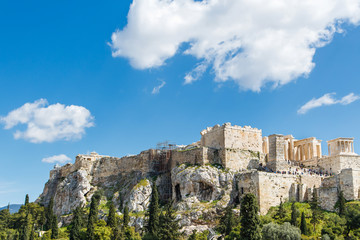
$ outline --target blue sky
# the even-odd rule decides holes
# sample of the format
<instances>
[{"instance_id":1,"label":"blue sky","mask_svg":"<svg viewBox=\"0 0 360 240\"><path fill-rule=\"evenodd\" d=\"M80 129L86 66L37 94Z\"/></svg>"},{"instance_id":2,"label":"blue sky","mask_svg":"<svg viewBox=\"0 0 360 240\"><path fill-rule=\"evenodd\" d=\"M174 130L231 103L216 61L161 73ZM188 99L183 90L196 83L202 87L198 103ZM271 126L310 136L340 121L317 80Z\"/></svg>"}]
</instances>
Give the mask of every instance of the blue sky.
<instances>
[{"instance_id":1,"label":"blue sky","mask_svg":"<svg viewBox=\"0 0 360 240\"><path fill-rule=\"evenodd\" d=\"M345 24L341 25L342 32L330 34L333 38L320 47L319 40L312 41L316 51L309 61L299 59L300 67L285 66L274 73L265 67L277 61L276 51L267 56L254 60L253 64L256 74L235 63L235 68L243 71L230 73L225 77L219 73L229 70L215 67L215 62L221 58L221 47L210 54L208 48L203 54L193 46L204 42L212 28L206 29L201 21L194 17L190 25L180 26L172 25L170 29L179 30L165 35L155 26L140 26L152 34L144 36L135 23L144 0L139 0L130 15L129 8L132 1L35 1L1 1L0 6L0 80L1 84L0 105L1 126L0 131L0 206L10 203L22 203L26 193L33 202L42 191L54 164L44 163L42 159L62 154L74 159L77 154L95 151L101 154L121 157L127 154L135 154L149 148L155 147L157 142L168 140L181 144L189 144L200 139L200 131L208 126L229 122L239 125L249 125L262 129L265 136L275 133L290 134L299 139L314 136L323 140L323 152L327 152L326 141L338 137L355 137L355 151L360 152L360 133L359 129L360 103L355 97L360 94L360 28L356 27L357 19L351 14L343 16ZM82 108L84 124L76 128L80 133L67 132L65 136L47 132L42 140L35 137L13 136L16 131L26 132L26 124L15 124L14 118L6 118L10 112L28 103L33 103L40 99L48 100L40 108L59 103L59 115L71 112L66 106L74 105ZM302 115L297 111L311 99L318 99L328 93L337 93L324 100L330 105L311 109ZM202 63L208 68L189 84L184 84L184 77ZM250 46L245 44L234 48L229 58L244 53L251 57ZM292 52L279 62L296 60L302 54L309 54L308 47L302 52ZM189 34L190 43L178 36L176 32L202 32L202 36ZM205 19L213 14L222 18L221 12L212 11L203 15L200 5L199 12ZM242 45L252 33L252 31L237 35ZM352 93L354 98L349 104L342 104L340 99ZM168 44L170 50L165 49L166 57L158 54L162 50L155 47ZM120 40L111 39L117 28L121 34ZM177 8L181 14L187 9L180 4ZM15 126L6 130L6 119ZM329 14L324 22L340 16ZM269 37L265 44L277 46ZM256 30L265 28L259 20ZM316 64L310 69L302 67L310 63ZM257 8L253 5L256 10L250 11L256 20ZM161 10L167 12L169 6L162 6ZM162 84L158 92L152 90ZM155 9L157 0L151 0ZM120 49L122 54L113 54ZM189 48L192 53L184 54ZM228 62L221 62L222 68ZM148 17L153 18L154 10ZM151 59L161 59L160 63ZM290 73L286 67L294 69ZM319 29L325 24L320 22ZM294 22L300 21L294 16ZM41 119L50 119L50 115ZM195 3L190 0L181 1ZM232 34L231 30L225 34Z\"/></svg>"}]
</instances>

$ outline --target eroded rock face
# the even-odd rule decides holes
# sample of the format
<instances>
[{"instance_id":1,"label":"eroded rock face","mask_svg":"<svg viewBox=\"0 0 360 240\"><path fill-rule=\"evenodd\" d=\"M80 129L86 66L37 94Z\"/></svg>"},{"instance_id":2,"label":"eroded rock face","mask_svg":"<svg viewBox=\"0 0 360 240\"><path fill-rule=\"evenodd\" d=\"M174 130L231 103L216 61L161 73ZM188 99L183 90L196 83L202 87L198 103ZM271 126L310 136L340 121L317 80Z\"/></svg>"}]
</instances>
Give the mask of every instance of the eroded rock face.
<instances>
[{"instance_id":1,"label":"eroded rock face","mask_svg":"<svg viewBox=\"0 0 360 240\"><path fill-rule=\"evenodd\" d=\"M147 179L143 179L136 185L133 188L130 192L129 197L125 204L128 206L129 211L135 212L139 212L146 211L148 207L151 195L152 189L151 182Z\"/></svg>"},{"instance_id":2,"label":"eroded rock face","mask_svg":"<svg viewBox=\"0 0 360 240\"><path fill-rule=\"evenodd\" d=\"M87 162L87 165L77 163L79 168L71 169L75 166L69 165L52 171L50 179L46 185L43 192L38 201L46 205L50 200L54 196L54 210L57 215L61 216L61 222L66 225L71 221L71 216L63 216L71 213L78 205L88 206L92 196L97 190L101 190L104 194L103 201L112 199L117 209L121 209L120 204L128 207L130 212L137 213L136 217L132 215L130 224L140 232L146 223L145 212L148 208L152 191L151 175L137 171L127 172L116 172L116 169L108 170L116 165L103 162L106 160L101 160L93 163ZM195 166L181 165L174 168L171 172L158 175L155 182L159 191L160 198L165 196L169 191L175 203L175 207L178 211L180 221L179 223L185 232L191 233L191 229L198 227L202 229L211 230L216 224L216 220L222 213L224 208L230 203L232 203L234 198L237 194L233 183L235 178L235 172L221 169L209 165L201 166ZM115 160L109 159L110 163ZM104 211L99 208L99 212Z\"/></svg>"},{"instance_id":3,"label":"eroded rock face","mask_svg":"<svg viewBox=\"0 0 360 240\"><path fill-rule=\"evenodd\" d=\"M54 199L57 199L54 203L55 210L55 214L60 215L64 214L69 213L78 206L85 206L87 202L86 196L90 191L93 187L89 181L87 172L83 170L79 170L73 173L72 173L66 178L57 185L57 187Z\"/></svg>"},{"instance_id":4,"label":"eroded rock face","mask_svg":"<svg viewBox=\"0 0 360 240\"><path fill-rule=\"evenodd\" d=\"M98 190L102 191L108 200L112 199L117 209L119 208L121 202L127 205L131 211L137 212L146 210L151 192L151 183L147 180L141 180L145 178L144 173L137 171L123 172L122 169L117 169L114 163L116 161L112 158L106 158L94 162L84 161L77 161L74 165L68 164L60 168L56 168L51 171L50 178L46 184L43 192L40 196L37 201L42 204L47 205L52 197L54 198L54 211L59 217L71 213L78 205L86 206L90 203L92 195Z\"/></svg>"},{"instance_id":5,"label":"eroded rock face","mask_svg":"<svg viewBox=\"0 0 360 240\"><path fill-rule=\"evenodd\" d=\"M234 191L234 187L233 182L235 173L231 171L225 171L212 166L187 166L184 164L173 169L172 172L173 197L177 202L177 206L179 210L189 210L199 205L199 203L211 203L216 201L215 206L219 203L222 207L226 207L232 200L232 196Z\"/></svg>"}]
</instances>

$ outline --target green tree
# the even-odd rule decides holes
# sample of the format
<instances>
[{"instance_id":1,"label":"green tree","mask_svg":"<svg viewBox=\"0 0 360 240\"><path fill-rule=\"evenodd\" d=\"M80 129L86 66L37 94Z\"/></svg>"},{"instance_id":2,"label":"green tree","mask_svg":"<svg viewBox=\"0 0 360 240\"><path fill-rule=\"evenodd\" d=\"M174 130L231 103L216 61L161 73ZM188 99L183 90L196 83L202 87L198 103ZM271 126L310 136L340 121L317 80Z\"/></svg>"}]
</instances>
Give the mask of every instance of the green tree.
<instances>
[{"instance_id":1,"label":"green tree","mask_svg":"<svg viewBox=\"0 0 360 240\"><path fill-rule=\"evenodd\" d=\"M203 233L197 233L197 230L193 230L192 234L189 236L188 240L207 240L207 237L209 233L208 231L204 231Z\"/></svg>"},{"instance_id":2,"label":"green tree","mask_svg":"<svg viewBox=\"0 0 360 240\"><path fill-rule=\"evenodd\" d=\"M293 226L298 227L298 223L297 219L300 217L300 213L295 204L295 202L293 202L291 206L291 222L290 222Z\"/></svg>"},{"instance_id":3,"label":"green tree","mask_svg":"<svg viewBox=\"0 0 360 240\"><path fill-rule=\"evenodd\" d=\"M149 235L157 237L158 230L159 226L159 220L160 212L159 199L157 187L155 183L156 182L153 182L152 187L152 192L149 207L148 213L147 214L148 218L148 222L146 228L146 230Z\"/></svg>"},{"instance_id":4,"label":"green tree","mask_svg":"<svg viewBox=\"0 0 360 240\"><path fill-rule=\"evenodd\" d=\"M20 233L19 240L30 240L32 229L32 223L33 225L32 217L30 213L28 213L24 221L20 230Z\"/></svg>"},{"instance_id":5,"label":"green tree","mask_svg":"<svg viewBox=\"0 0 360 240\"><path fill-rule=\"evenodd\" d=\"M321 235L323 236L327 235L330 239L340 239L342 235L346 232L346 219L341 217L335 213L329 213L329 216L328 214L327 219L324 219L324 224L321 230Z\"/></svg>"},{"instance_id":6,"label":"green tree","mask_svg":"<svg viewBox=\"0 0 360 240\"><path fill-rule=\"evenodd\" d=\"M180 227L179 226L179 220L176 219L176 214L175 216L176 211L172 208L172 202L169 202L165 207L165 212L160 215L159 221L158 238L164 240L175 240L179 239L180 235L181 235L179 231Z\"/></svg>"},{"instance_id":7,"label":"green tree","mask_svg":"<svg viewBox=\"0 0 360 240\"><path fill-rule=\"evenodd\" d=\"M259 214L258 216L259 208L258 203L256 198L255 195L251 194L246 194L241 201L241 207L240 211L241 217L240 221L242 226L240 234L241 234L241 239L244 240L257 240L261 239L261 234L260 223Z\"/></svg>"},{"instance_id":8,"label":"green tree","mask_svg":"<svg viewBox=\"0 0 360 240\"><path fill-rule=\"evenodd\" d=\"M3 229L7 228L9 227L9 223L10 221L11 215L8 209L4 209L0 211L0 230Z\"/></svg>"},{"instance_id":9,"label":"green tree","mask_svg":"<svg viewBox=\"0 0 360 240\"><path fill-rule=\"evenodd\" d=\"M125 229L124 236L124 240L141 240L141 238L139 234L140 233L135 232L135 229L132 227L126 227Z\"/></svg>"},{"instance_id":10,"label":"green tree","mask_svg":"<svg viewBox=\"0 0 360 240\"><path fill-rule=\"evenodd\" d=\"M229 235L231 231L236 225L237 224L233 213L232 206L228 206L225 210L225 214L224 215L220 220L220 224L218 228L218 231L226 236L227 235Z\"/></svg>"},{"instance_id":11,"label":"green tree","mask_svg":"<svg viewBox=\"0 0 360 240\"><path fill-rule=\"evenodd\" d=\"M130 220L129 211L127 206L126 205L124 209L123 222L123 226L124 228L128 227L129 222Z\"/></svg>"},{"instance_id":12,"label":"green tree","mask_svg":"<svg viewBox=\"0 0 360 240\"><path fill-rule=\"evenodd\" d=\"M52 216L51 223L51 237L52 239L56 239L58 237L59 233L58 224L57 217L54 213Z\"/></svg>"},{"instance_id":13,"label":"green tree","mask_svg":"<svg viewBox=\"0 0 360 240\"><path fill-rule=\"evenodd\" d=\"M301 215L301 220L300 229L302 234L306 235L310 234L309 233L307 226L305 215L305 214L303 211Z\"/></svg>"},{"instance_id":14,"label":"green tree","mask_svg":"<svg viewBox=\"0 0 360 240\"><path fill-rule=\"evenodd\" d=\"M47 207L46 206L45 215L45 221L44 230L46 231L51 229L51 225L54 213L53 211L54 205L54 198L51 198L49 203Z\"/></svg>"},{"instance_id":15,"label":"green tree","mask_svg":"<svg viewBox=\"0 0 360 240\"><path fill-rule=\"evenodd\" d=\"M350 231L360 228L360 206L354 204L350 204L346 206L345 214L347 229L346 235L349 237Z\"/></svg>"},{"instance_id":16,"label":"green tree","mask_svg":"<svg viewBox=\"0 0 360 240\"><path fill-rule=\"evenodd\" d=\"M276 214L276 218L280 220L284 219L286 216L286 212L284 207L283 204L282 200L281 199L280 204L278 210Z\"/></svg>"},{"instance_id":17,"label":"green tree","mask_svg":"<svg viewBox=\"0 0 360 240\"><path fill-rule=\"evenodd\" d=\"M285 223L281 225L273 223L266 224L262 229L262 235L264 239L269 240L276 240L280 239L293 240L301 240L301 234L300 230L296 227L292 226L290 223L286 222Z\"/></svg>"},{"instance_id":18,"label":"green tree","mask_svg":"<svg viewBox=\"0 0 360 240\"><path fill-rule=\"evenodd\" d=\"M241 238L241 226L239 223L237 226L233 228L231 232L225 237L225 240L240 240Z\"/></svg>"},{"instance_id":19,"label":"green tree","mask_svg":"<svg viewBox=\"0 0 360 240\"><path fill-rule=\"evenodd\" d=\"M98 211L98 206L100 202L101 196L97 191L92 197L91 200L90 209L88 219L87 230L86 237L87 235L87 240L94 240L95 238L95 223L97 222L98 218L97 219Z\"/></svg>"},{"instance_id":20,"label":"green tree","mask_svg":"<svg viewBox=\"0 0 360 240\"><path fill-rule=\"evenodd\" d=\"M334 207L338 212L338 213L340 216L344 216L345 214L345 210L346 200L343 194L343 191L340 191L338 195L338 199Z\"/></svg>"},{"instance_id":21,"label":"green tree","mask_svg":"<svg viewBox=\"0 0 360 240\"><path fill-rule=\"evenodd\" d=\"M322 218L322 213L319 204L317 193L315 187L313 188L312 199L310 203L310 207L312 211L312 217L310 222L313 224L313 229L315 233L316 228L316 224L319 223Z\"/></svg>"},{"instance_id":22,"label":"green tree","mask_svg":"<svg viewBox=\"0 0 360 240\"><path fill-rule=\"evenodd\" d=\"M25 204L24 205L30 204L29 203L29 196L30 195L26 194L25 199Z\"/></svg>"},{"instance_id":23,"label":"green tree","mask_svg":"<svg viewBox=\"0 0 360 240\"><path fill-rule=\"evenodd\" d=\"M73 218L71 223L70 236L70 240L81 240L81 230L83 226L82 210L80 206L79 206L74 210L73 214Z\"/></svg>"},{"instance_id":24,"label":"green tree","mask_svg":"<svg viewBox=\"0 0 360 240\"><path fill-rule=\"evenodd\" d=\"M110 228L115 228L116 226L116 212L115 207L112 201L110 201L109 208L109 212L107 220L107 226L112 227Z\"/></svg>"}]
</instances>

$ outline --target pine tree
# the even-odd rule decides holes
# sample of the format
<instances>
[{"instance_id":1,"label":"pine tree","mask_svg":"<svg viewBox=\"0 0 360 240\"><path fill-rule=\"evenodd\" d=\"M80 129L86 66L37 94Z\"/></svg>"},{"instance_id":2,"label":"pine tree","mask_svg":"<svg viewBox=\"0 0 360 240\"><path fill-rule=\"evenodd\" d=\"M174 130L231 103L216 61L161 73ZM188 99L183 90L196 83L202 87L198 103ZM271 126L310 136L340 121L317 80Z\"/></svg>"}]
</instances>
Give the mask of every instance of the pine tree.
<instances>
[{"instance_id":1,"label":"pine tree","mask_svg":"<svg viewBox=\"0 0 360 240\"><path fill-rule=\"evenodd\" d=\"M118 227L117 226L113 228L112 227L112 231L111 240L121 240L122 238L121 233Z\"/></svg>"},{"instance_id":2,"label":"pine tree","mask_svg":"<svg viewBox=\"0 0 360 240\"><path fill-rule=\"evenodd\" d=\"M320 209L319 204L317 193L315 187L313 189L312 199L310 203L310 207L312 211L312 217L310 222L313 224L314 232L316 228L316 224L319 223L320 219L322 218L322 214Z\"/></svg>"},{"instance_id":3,"label":"pine tree","mask_svg":"<svg viewBox=\"0 0 360 240\"><path fill-rule=\"evenodd\" d=\"M308 230L306 221L304 212L302 212L301 216L301 220L300 229L302 234L307 235L308 235Z\"/></svg>"},{"instance_id":4,"label":"pine tree","mask_svg":"<svg viewBox=\"0 0 360 240\"><path fill-rule=\"evenodd\" d=\"M129 227L128 226L130 220L129 211L127 206L126 205L124 209L123 222L123 228Z\"/></svg>"},{"instance_id":5,"label":"pine tree","mask_svg":"<svg viewBox=\"0 0 360 240\"><path fill-rule=\"evenodd\" d=\"M115 228L116 226L116 216L115 207L112 201L111 200L109 207L109 213L107 221L107 226L112 227L110 228Z\"/></svg>"},{"instance_id":6,"label":"pine tree","mask_svg":"<svg viewBox=\"0 0 360 240\"><path fill-rule=\"evenodd\" d=\"M94 227L95 229L95 224L97 220L98 211L98 207L101 197L102 196L98 193L96 193L92 196L91 200L90 209L88 220L87 229L87 240L94 240L95 238Z\"/></svg>"},{"instance_id":7,"label":"pine tree","mask_svg":"<svg viewBox=\"0 0 360 240\"><path fill-rule=\"evenodd\" d=\"M27 213L26 217L24 221L20 230L19 240L30 240L31 236L32 228L33 221L32 223L32 217L30 213Z\"/></svg>"},{"instance_id":8,"label":"pine tree","mask_svg":"<svg viewBox=\"0 0 360 240\"><path fill-rule=\"evenodd\" d=\"M159 225L159 219L160 213L159 200L157 188L157 187L154 181L153 184L151 198L149 206L148 214L148 222L146 227L147 233L151 235L152 236L157 236Z\"/></svg>"},{"instance_id":9,"label":"pine tree","mask_svg":"<svg viewBox=\"0 0 360 240\"><path fill-rule=\"evenodd\" d=\"M29 196L27 193L25 199L25 205L24 203L25 207L28 203L29 205Z\"/></svg>"},{"instance_id":10,"label":"pine tree","mask_svg":"<svg viewBox=\"0 0 360 240\"><path fill-rule=\"evenodd\" d=\"M281 219L280 220L286 217L286 212L284 208L282 200L281 199L280 204L278 210L276 214L277 219Z\"/></svg>"},{"instance_id":11,"label":"pine tree","mask_svg":"<svg viewBox=\"0 0 360 240\"><path fill-rule=\"evenodd\" d=\"M32 226L30 236L30 240L35 240L35 231L34 226Z\"/></svg>"},{"instance_id":12,"label":"pine tree","mask_svg":"<svg viewBox=\"0 0 360 240\"><path fill-rule=\"evenodd\" d=\"M54 200L55 199L51 198L49 203L46 209L45 210L45 221L44 230L46 231L51 229L51 222L53 218L54 212L53 214Z\"/></svg>"},{"instance_id":13,"label":"pine tree","mask_svg":"<svg viewBox=\"0 0 360 240\"><path fill-rule=\"evenodd\" d=\"M290 223L294 226L298 227L298 223L297 220L300 214L299 215L299 210L296 208L295 203L296 202L293 202L291 208L291 219Z\"/></svg>"},{"instance_id":14,"label":"pine tree","mask_svg":"<svg viewBox=\"0 0 360 240\"><path fill-rule=\"evenodd\" d=\"M179 239L180 235L179 228L180 230L179 224L179 220L176 219L175 211L172 207L172 201L165 206L165 215L164 213L160 215L159 221L160 225L158 231L158 238L164 240L175 240Z\"/></svg>"},{"instance_id":15,"label":"pine tree","mask_svg":"<svg viewBox=\"0 0 360 240\"><path fill-rule=\"evenodd\" d=\"M51 237L52 239L56 239L58 236L58 226L57 217L54 213L52 216L51 223Z\"/></svg>"},{"instance_id":16,"label":"pine tree","mask_svg":"<svg viewBox=\"0 0 360 240\"><path fill-rule=\"evenodd\" d=\"M241 207L240 211L241 217L241 238L243 240L257 240L261 239L261 234L260 223L259 214L258 216L259 208L258 203L256 198L255 195L251 194L246 194L243 198L241 202Z\"/></svg>"},{"instance_id":17,"label":"pine tree","mask_svg":"<svg viewBox=\"0 0 360 240\"><path fill-rule=\"evenodd\" d=\"M341 216L344 216L345 214L345 209L346 199L344 198L343 191L340 191L338 195L338 199L334 207L334 208L338 210L338 214Z\"/></svg>"},{"instance_id":18,"label":"pine tree","mask_svg":"<svg viewBox=\"0 0 360 240\"><path fill-rule=\"evenodd\" d=\"M233 214L232 207L233 206L229 206L225 209L225 213L224 215L220 220L219 232L220 232L225 235L229 235L231 231L236 225L236 221Z\"/></svg>"},{"instance_id":19,"label":"pine tree","mask_svg":"<svg viewBox=\"0 0 360 240\"><path fill-rule=\"evenodd\" d=\"M80 234L82 226L83 226L82 211L81 207L77 207L74 211L73 213L73 217L71 225L72 225L70 231L70 240L79 240L81 239L81 235Z\"/></svg>"}]
</instances>

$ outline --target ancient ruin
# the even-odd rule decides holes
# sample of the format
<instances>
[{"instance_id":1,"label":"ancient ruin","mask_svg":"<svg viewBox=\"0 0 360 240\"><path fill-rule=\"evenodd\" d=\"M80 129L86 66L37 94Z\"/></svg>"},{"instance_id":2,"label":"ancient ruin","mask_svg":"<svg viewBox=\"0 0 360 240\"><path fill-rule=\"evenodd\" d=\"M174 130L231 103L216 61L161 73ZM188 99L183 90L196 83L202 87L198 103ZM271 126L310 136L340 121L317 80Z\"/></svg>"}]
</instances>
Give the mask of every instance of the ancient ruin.
<instances>
[{"instance_id":1,"label":"ancient ruin","mask_svg":"<svg viewBox=\"0 0 360 240\"><path fill-rule=\"evenodd\" d=\"M328 156L322 154L321 141L313 137L297 140L291 135L284 135L276 134L263 137L261 130L247 126L242 127L226 123L207 128L201 132L201 138L198 142L185 146L165 143L159 144L157 148L144 151L137 155L120 158L101 156L96 153L88 155L78 155L74 164L69 164L51 171L50 179L38 201L46 204L51 197L55 197L55 210L58 215L67 214L79 204L87 204L94 192L100 188L116 202L120 199L134 211L143 211L147 206L152 187L148 179L155 177L161 198L164 202L172 198L176 203L179 211L189 209L206 209L200 204L215 202L221 207L238 202L244 194L250 192L255 194L259 200L261 214L265 214L271 206L276 206L282 201L292 200L301 201L309 200L313 191L317 193L323 209L333 210L339 191L343 191L346 200L358 200L360 196L360 156L354 152L353 138L339 138L327 141L328 149ZM183 226L191 226L191 221L184 221Z\"/></svg>"}]
</instances>

